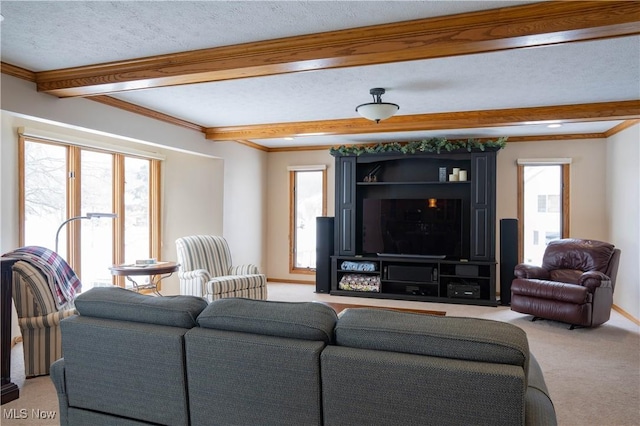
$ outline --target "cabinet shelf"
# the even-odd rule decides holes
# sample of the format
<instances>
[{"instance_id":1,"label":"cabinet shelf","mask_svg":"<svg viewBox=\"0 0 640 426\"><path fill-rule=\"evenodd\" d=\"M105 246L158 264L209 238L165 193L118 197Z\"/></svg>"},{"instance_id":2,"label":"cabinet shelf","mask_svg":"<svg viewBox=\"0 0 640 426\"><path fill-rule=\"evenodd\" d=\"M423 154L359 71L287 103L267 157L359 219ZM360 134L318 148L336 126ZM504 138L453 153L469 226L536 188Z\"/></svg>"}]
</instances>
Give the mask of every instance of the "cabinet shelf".
<instances>
[{"instance_id":1,"label":"cabinet shelf","mask_svg":"<svg viewBox=\"0 0 640 426\"><path fill-rule=\"evenodd\" d=\"M471 184L470 180L465 181L449 181L445 182L435 181L417 181L389 182L385 181L381 182L357 182L356 185L361 186L373 186L396 185L460 185Z\"/></svg>"},{"instance_id":2,"label":"cabinet shelf","mask_svg":"<svg viewBox=\"0 0 640 426\"><path fill-rule=\"evenodd\" d=\"M416 281L400 280L384 279L380 281L384 284L385 283L409 284L407 285L439 285L438 282L432 282Z\"/></svg>"}]
</instances>

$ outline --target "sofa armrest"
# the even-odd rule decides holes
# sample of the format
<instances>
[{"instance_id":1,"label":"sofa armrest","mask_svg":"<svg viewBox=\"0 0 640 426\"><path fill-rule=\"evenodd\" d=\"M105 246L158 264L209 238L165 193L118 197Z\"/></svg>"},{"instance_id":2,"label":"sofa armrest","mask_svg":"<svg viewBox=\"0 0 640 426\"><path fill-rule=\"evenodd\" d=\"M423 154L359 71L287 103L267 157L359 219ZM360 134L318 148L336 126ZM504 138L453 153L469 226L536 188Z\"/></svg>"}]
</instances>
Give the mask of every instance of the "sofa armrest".
<instances>
[{"instance_id":1,"label":"sofa armrest","mask_svg":"<svg viewBox=\"0 0 640 426\"><path fill-rule=\"evenodd\" d=\"M230 267L229 270L229 274L227 275L249 275L258 274L260 273L258 267L252 264L245 264L243 265L239 265Z\"/></svg>"},{"instance_id":2,"label":"sofa armrest","mask_svg":"<svg viewBox=\"0 0 640 426\"><path fill-rule=\"evenodd\" d=\"M514 274L516 278L535 279L539 279L548 280L550 275L548 271L538 266L523 263L523 264L517 264L514 270Z\"/></svg>"},{"instance_id":3,"label":"sofa armrest","mask_svg":"<svg viewBox=\"0 0 640 426\"><path fill-rule=\"evenodd\" d=\"M606 288L612 286L610 278L605 274L601 272L597 271L590 271L583 273L580 277L579 284L589 289L590 293L596 290L594 289L601 287Z\"/></svg>"},{"instance_id":4,"label":"sofa armrest","mask_svg":"<svg viewBox=\"0 0 640 426\"><path fill-rule=\"evenodd\" d=\"M68 425L68 410L69 406L66 386L65 367L64 358L60 358L51 365L50 370L50 377L53 383L57 393L59 404L59 416L60 425Z\"/></svg>"},{"instance_id":5,"label":"sofa armrest","mask_svg":"<svg viewBox=\"0 0 640 426\"><path fill-rule=\"evenodd\" d=\"M541 367L534 356L530 353L530 359L529 368L527 372L527 379L528 385L525 396L525 426L531 425L542 426L557 426L557 420L554 406L549 394L543 375Z\"/></svg>"}]
</instances>

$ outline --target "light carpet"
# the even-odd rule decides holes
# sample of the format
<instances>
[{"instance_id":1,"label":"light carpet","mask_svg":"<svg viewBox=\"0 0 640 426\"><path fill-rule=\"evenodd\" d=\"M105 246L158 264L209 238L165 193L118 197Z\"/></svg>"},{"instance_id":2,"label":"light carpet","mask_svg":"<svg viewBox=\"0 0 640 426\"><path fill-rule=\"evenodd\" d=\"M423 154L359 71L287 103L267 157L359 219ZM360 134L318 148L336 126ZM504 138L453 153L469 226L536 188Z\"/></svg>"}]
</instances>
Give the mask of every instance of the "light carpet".
<instances>
[{"instance_id":1,"label":"light carpet","mask_svg":"<svg viewBox=\"0 0 640 426\"><path fill-rule=\"evenodd\" d=\"M507 307L488 307L459 304L432 303L336 296L315 293L315 286L304 285L268 283L269 300L292 301L320 301L377 306L446 311L447 316L477 317L507 322L519 326L527 333L531 350L541 365L556 410L559 426L603 425L618 426L640 426L640 327L613 310L611 320L598 328L569 330L565 324L551 321L530 321L531 317L514 312ZM12 351L12 381L21 388L19 399L3 405L2 425L39 425L46 426L59 424L57 398L52 382L48 376L24 380L24 370L22 362L22 347L19 343ZM55 420L38 419L37 414L56 412ZM13 413L19 415L25 413L24 419L6 418ZM500 401L496 401L496 409L500 408Z\"/></svg>"}]
</instances>

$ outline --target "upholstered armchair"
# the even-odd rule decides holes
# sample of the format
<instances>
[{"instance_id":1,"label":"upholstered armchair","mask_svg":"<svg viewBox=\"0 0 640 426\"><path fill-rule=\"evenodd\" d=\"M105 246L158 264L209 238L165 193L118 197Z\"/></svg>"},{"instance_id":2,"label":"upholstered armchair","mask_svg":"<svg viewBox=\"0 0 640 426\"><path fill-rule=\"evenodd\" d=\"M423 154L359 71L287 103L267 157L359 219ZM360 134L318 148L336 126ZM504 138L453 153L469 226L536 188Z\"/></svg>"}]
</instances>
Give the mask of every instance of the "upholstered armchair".
<instances>
[{"instance_id":1,"label":"upholstered armchair","mask_svg":"<svg viewBox=\"0 0 640 426\"><path fill-rule=\"evenodd\" d=\"M49 374L51 364L62 356L60 321L64 318L75 314L74 302L76 291L80 291L81 283L65 260L54 252L43 247L29 246L5 254L4 256L20 259L13 266L13 282L12 291L23 342L25 377L32 377Z\"/></svg>"},{"instance_id":2,"label":"upholstered armchair","mask_svg":"<svg viewBox=\"0 0 640 426\"><path fill-rule=\"evenodd\" d=\"M532 320L543 318L569 323L571 330L577 326L586 327L598 326L609 320L619 261L621 251L609 243L582 239L561 239L549 243L545 251L542 266L520 264L515 267L515 277L511 286L511 309L518 312L533 315Z\"/></svg>"},{"instance_id":3,"label":"upholstered armchair","mask_svg":"<svg viewBox=\"0 0 640 426\"><path fill-rule=\"evenodd\" d=\"M259 272L257 266L251 264L232 266L232 260L230 250L227 242L222 236L200 235L180 237L176 241L177 257L180 268L178 273L181 295L192 295L206 298L210 302L217 299L232 297L239 297L265 300L267 296L266 276Z\"/></svg>"}]
</instances>

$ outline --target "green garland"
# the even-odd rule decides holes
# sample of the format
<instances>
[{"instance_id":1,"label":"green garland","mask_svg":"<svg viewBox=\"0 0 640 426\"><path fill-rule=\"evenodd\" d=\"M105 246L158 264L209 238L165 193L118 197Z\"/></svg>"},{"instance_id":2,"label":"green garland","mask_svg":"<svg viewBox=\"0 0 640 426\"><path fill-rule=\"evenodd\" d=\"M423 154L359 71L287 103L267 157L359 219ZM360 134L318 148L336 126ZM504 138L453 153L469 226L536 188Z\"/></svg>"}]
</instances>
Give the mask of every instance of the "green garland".
<instances>
[{"instance_id":1,"label":"green garland","mask_svg":"<svg viewBox=\"0 0 640 426\"><path fill-rule=\"evenodd\" d=\"M459 150L466 150L470 152L475 149L483 151L488 147L501 149L506 146L507 137L502 137L494 141L490 140L483 142L477 139L459 140L448 140L445 138L434 138L404 143L393 142L389 143L380 143L373 145L354 145L334 147L330 148L330 154L334 156L356 155L357 156L364 154L391 153L413 154L418 153L439 153L444 150L448 152Z\"/></svg>"}]
</instances>

